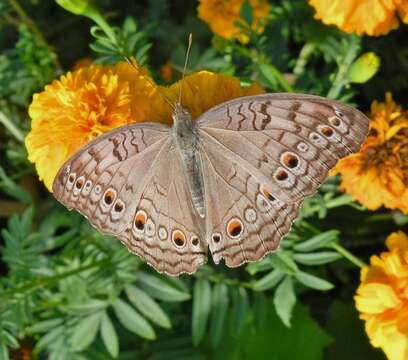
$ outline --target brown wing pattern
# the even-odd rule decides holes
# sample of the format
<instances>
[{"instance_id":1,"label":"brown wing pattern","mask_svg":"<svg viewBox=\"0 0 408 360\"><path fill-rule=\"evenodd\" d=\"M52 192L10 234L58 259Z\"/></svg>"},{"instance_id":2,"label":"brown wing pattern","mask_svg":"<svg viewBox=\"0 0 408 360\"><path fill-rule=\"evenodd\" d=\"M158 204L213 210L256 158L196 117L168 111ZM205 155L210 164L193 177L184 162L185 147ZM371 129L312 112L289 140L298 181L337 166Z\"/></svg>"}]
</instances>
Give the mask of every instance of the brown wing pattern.
<instances>
[{"instance_id":1,"label":"brown wing pattern","mask_svg":"<svg viewBox=\"0 0 408 360\"><path fill-rule=\"evenodd\" d=\"M191 195L188 188L179 157L174 147L171 147L155 166L155 171L144 188L135 210L133 223L119 237L126 245L130 251L146 259L156 270L173 276L183 273L194 273L199 266L207 262L207 247L204 236L204 225L192 207Z\"/></svg>"},{"instance_id":2,"label":"brown wing pattern","mask_svg":"<svg viewBox=\"0 0 408 360\"><path fill-rule=\"evenodd\" d=\"M144 258L159 271L173 275L177 275L184 272L191 273L207 259L202 226L195 217L191 207L191 199L181 167L170 136L168 127L147 123L123 127L96 139L82 149L65 163L57 175L53 185L54 196L69 209L75 209L87 218L91 224L101 232L117 236L132 252Z\"/></svg>"},{"instance_id":3,"label":"brown wing pattern","mask_svg":"<svg viewBox=\"0 0 408 360\"><path fill-rule=\"evenodd\" d=\"M205 179L211 172L218 180L207 180L206 196L209 203L207 232L206 237L215 260L225 258L227 265L236 266L247 261L257 260L278 246L282 236L287 233L301 203L305 197L314 193L327 176L329 171L339 159L358 150L367 135L369 121L362 113L350 107L331 100L308 95L286 94L267 94L236 99L222 104L210 110L197 119L206 171ZM257 222L249 223L250 214L257 218ZM217 231L221 237L214 243L214 235ZM214 221L218 216L225 222L218 224ZM251 210L245 213L246 206L252 206ZM224 203L232 205L228 208L222 208ZM232 237L229 230L238 235Z\"/></svg>"}]
</instances>

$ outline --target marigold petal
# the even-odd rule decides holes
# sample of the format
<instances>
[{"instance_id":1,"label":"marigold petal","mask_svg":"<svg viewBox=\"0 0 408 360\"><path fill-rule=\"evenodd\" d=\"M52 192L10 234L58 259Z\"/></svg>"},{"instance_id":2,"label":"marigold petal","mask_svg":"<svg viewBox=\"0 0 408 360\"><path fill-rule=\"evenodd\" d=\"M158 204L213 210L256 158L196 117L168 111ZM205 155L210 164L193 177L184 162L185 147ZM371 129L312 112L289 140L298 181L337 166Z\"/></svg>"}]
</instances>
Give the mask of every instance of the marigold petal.
<instances>
[{"instance_id":1,"label":"marigold petal","mask_svg":"<svg viewBox=\"0 0 408 360\"><path fill-rule=\"evenodd\" d=\"M408 237L405 233L401 231L398 231L391 234L387 237L386 242L387 247L391 250L396 249L408 250Z\"/></svg>"},{"instance_id":2,"label":"marigold petal","mask_svg":"<svg viewBox=\"0 0 408 360\"><path fill-rule=\"evenodd\" d=\"M390 0L309 0L309 3L315 8L316 12L315 18L322 20L325 24L338 26L342 30L348 33L354 32L360 35L367 34L372 36L383 35L398 27L399 23L395 15L395 8L394 3Z\"/></svg>"}]
</instances>

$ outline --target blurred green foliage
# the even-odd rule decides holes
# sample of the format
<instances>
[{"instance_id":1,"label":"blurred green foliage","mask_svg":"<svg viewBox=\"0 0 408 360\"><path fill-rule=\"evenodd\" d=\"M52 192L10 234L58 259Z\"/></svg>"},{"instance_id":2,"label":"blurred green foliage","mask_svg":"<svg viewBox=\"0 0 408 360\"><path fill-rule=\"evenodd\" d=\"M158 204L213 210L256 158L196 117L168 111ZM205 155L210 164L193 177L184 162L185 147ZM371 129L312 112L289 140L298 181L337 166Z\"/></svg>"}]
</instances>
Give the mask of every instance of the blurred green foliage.
<instances>
[{"instance_id":1,"label":"blurred green foliage","mask_svg":"<svg viewBox=\"0 0 408 360\"><path fill-rule=\"evenodd\" d=\"M0 180L0 359L19 358L25 351L34 358L65 359L247 359L339 359L384 358L381 353L371 348L352 304L362 262L355 255L367 259L371 253L381 251L384 237L398 225L406 224L406 218L396 213L369 213L353 202L349 196L338 193L338 179L330 178L314 197L307 199L291 232L283 242L281 250L256 263L237 269L206 265L195 274L175 279L157 273L127 251L117 240L97 233L82 217L61 207L37 180L33 165L28 162L23 140L30 127L27 109L33 94L71 67L76 60L90 56L98 63L111 64L131 56L150 68L154 77L160 82L159 67L170 60L178 77L183 67L187 34L193 32L194 38L188 72L206 69L240 77L243 83L257 81L269 91L294 91L316 94L355 104L365 111L373 99L382 97L385 90L392 90L397 98L402 98L408 76L386 76L386 74L408 74L408 57L400 42L408 37L406 27L394 32L388 38L366 39L346 34L313 20L312 11L305 1L272 1L272 18L261 36L251 30L252 11L247 1L241 9L241 20L236 24L251 40L245 45L212 35L207 26L196 17L197 2L151 0L138 2L105 0L94 1L103 16L98 18L69 13L50 0L3 0L0 4ZM373 61L364 61L367 56L382 64L376 77Z\"/></svg>"}]
</instances>

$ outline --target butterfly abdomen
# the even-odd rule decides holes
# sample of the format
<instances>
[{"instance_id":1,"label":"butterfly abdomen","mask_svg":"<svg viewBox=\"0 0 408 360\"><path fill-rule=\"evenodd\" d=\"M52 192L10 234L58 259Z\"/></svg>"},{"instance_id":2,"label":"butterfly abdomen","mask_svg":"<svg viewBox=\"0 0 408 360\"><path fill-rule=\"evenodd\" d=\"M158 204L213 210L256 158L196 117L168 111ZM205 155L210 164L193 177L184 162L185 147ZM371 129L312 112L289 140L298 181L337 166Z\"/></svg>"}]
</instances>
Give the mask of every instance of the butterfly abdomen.
<instances>
[{"instance_id":1,"label":"butterfly abdomen","mask_svg":"<svg viewBox=\"0 0 408 360\"><path fill-rule=\"evenodd\" d=\"M204 219L205 215L205 210L204 187L202 165L201 157L198 150L199 146L199 136L195 124L193 123L191 115L185 108L181 107L179 111L176 110L173 115L174 123L172 131L175 144L178 151L183 168L185 170L183 176L186 176L188 187L191 194L192 203L199 216Z\"/></svg>"}]
</instances>

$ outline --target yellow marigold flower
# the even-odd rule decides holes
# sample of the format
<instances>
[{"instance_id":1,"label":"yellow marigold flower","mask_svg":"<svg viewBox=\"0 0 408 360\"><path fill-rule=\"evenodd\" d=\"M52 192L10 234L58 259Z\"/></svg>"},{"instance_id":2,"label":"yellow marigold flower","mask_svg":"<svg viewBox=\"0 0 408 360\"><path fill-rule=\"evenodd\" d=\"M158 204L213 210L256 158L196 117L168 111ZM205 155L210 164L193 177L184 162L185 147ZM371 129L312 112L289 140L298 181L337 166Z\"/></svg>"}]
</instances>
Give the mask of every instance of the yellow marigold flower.
<instances>
[{"instance_id":1,"label":"yellow marigold flower","mask_svg":"<svg viewBox=\"0 0 408 360\"><path fill-rule=\"evenodd\" d=\"M372 36L383 35L394 29L398 28L399 24L397 13L398 12L403 22L408 23L408 0L312 0L308 1L316 10L315 18L320 19L327 25L336 25L343 31L349 33L366 34Z\"/></svg>"},{"instance_id":2,"label":"yellow marigold flower","mask_svg":"<svg viewBox=\"0 0 408 360\"><path fill-rule=\"evenodd\" d=\"M194 119L210 108L225 101L239 97L264 93L264 90L257 83L247 87L242 87L239 79L234 77L205 71L201 71L185 77L183 81L180 80L169 87L160 86L159 90L174 103L179 98L180 85L182 81L182 103L190 112ZM150 114L148 116L162 122L168 123L171 119L172 110L159 95L151 99L150 108Z\"/></svg>"},{"instance_id":3,"label":"yellow marigold flower","mask_svg":"<svg viewBox=\"0 0 408 360\"><path fill-rule=\"evenodd\" d=\"M147 98L155 90L146 79L146 74L142 71L138 72L131 66L124 62L112 67L105 67L98 65L84 67L69 73L45 87L44 91L35 95L28 111L31 118L31 131L27 136L25 142L28 152L28 157L31 162L35 163L38 174L50 191L53 179L63 162L83 145L99 135L119 126L128 124L132 122L145 120L145 116L148 105Z\"/></svg>"},{"instance_id":4,"label":"yellow marigold flower","mask_svg":"<svg viewBox=\"0 0 408 360\"><path fill-rule=\"evenodd\" d=\"M334 169L333 174L341 174L342 178L341 188L370 210L375 210L382 206L392 209L399 209L406 214L408 213L408 111L403 109L393 101L391 94L387 92L385 102L373 102L369 116L371 120L371 130L364 144L359 152L341 160Z\"/></svg>"},{"instance_id":5,"label":"yellow marigold flower","mask_svg":"<svg viewBox=\"0 0 408 360\"><path fill-rule=\"evenodd\" d=\"M198 16L203 20L208 23L213 33L228 39L238 37L238 39L244 43L248 41L248 39L240 34L240 29L233 23L240 19L240 10L244 0L201 0L198 9ZM270 6L266 0L249 0L252 10L253 22L252 27L255 31L259 26L259 31L263 32L265 26L260 26L262 21L266 21L270 8Z\"/></svg>"},{"instance_id":6,"label":"yellow marigold flower","mask_svg":"<svg viewBox=\"0 0 408 360\"><path fill-rule=\"evenodd\" d=\"M406 234L400 231L390 235L386 241L389 252L384 252L379 256L371 256L370 265L361 270L361 282L355 297L356 307L360 314L360 318L365 321L365 328L372 345L383 349L389 360L408 360L408 238Z\"/></svg>"}]
</instances>

